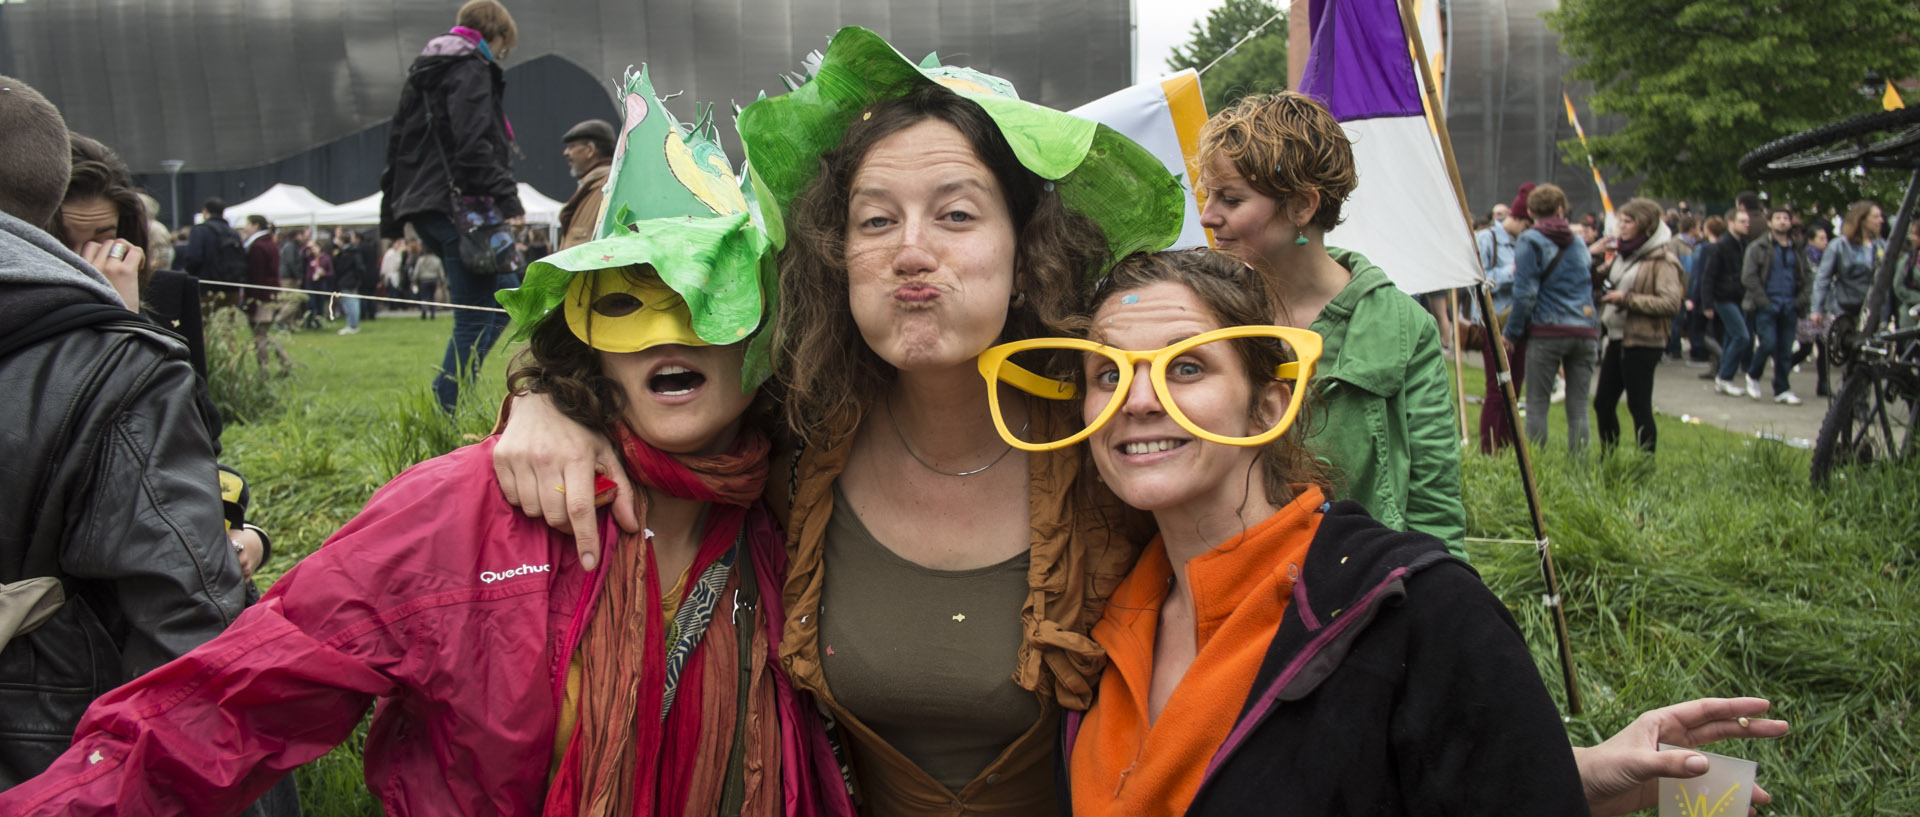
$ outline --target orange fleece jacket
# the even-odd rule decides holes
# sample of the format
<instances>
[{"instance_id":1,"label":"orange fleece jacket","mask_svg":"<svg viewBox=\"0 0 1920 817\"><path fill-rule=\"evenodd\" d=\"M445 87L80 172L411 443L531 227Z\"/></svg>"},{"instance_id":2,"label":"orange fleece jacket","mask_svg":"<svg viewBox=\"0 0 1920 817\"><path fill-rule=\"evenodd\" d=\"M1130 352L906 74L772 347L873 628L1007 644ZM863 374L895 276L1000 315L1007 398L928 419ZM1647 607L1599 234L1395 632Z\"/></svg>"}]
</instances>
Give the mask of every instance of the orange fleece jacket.
<instances>
[{"instance_id":1,"label":"orange fleece jacket","mask_svg":"<svg viewBox=\"0 0 1920 817\"><path fill-rule=\"evenodd\" d=\"M1326 500L1317 488L1308 488L1273 516L1189 562L1187 570L1195 607L1197 656L1154 722L1149 723L1148 708L1160 614L1174 574L1162 540L1157 536L1113 595L1092 635L1110 657L1093 707L1087 711L1069 760L1074 817L1180 815L1186 811L1201 783L1208 762L1231 731L1284 614L1297 576L1321 519L1319 510Z\"/></svg>"}]
</instances>

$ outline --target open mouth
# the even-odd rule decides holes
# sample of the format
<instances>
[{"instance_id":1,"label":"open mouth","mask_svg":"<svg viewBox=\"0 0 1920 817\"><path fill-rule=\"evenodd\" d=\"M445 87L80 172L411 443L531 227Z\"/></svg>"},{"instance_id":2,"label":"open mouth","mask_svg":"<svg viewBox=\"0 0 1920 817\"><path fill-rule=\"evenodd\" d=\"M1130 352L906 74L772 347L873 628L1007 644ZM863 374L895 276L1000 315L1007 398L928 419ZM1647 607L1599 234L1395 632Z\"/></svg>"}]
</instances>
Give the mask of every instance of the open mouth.
<instances>
[{"instance_id":1,"label":"open mouth","mask_svg":"<svg viewBox=\"0 0 1920 817\"><path fill-rule=\"evenodd\" d=\"M1156 453L1169 450L1186 445L1188 440L1163 439L1161 440L1129 442L1121 444L1118 448L1124 455L1138 455Z\"/></svg>"},{"instance_id":2,"label":"open mouth","mask_svg":"<svg viewBox=\"0 0 1920 817\"><path fill-rule=\"evenodd\" d=\"M707 380L704 375L687 367L675 364L669 364L659 368L648 378L648 387L653 393L668 396L675 396L689 394L704 384Z\"/></svg>"}]
</instances>

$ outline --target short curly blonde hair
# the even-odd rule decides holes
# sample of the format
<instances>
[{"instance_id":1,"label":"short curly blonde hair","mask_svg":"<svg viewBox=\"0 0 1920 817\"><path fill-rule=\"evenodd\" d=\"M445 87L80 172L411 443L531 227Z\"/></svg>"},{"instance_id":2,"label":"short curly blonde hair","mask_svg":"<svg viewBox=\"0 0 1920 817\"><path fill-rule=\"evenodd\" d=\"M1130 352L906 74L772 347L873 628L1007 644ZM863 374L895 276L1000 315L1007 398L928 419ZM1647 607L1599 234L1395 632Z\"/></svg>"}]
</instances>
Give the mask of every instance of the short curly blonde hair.
<instances>
[{"instance_id":1,"label":"short curly blonde hair","mask_svg":"<svg viewBox=\"0 0 1920 817\"><path fill-rule=\"evenodd\" d=\"M1199 160L1203 171L1217 157L1225 157L1256 191L1285 204L1311 192L1318 192L1321 200L1309 224L1322 230L1331 230L1341 222L1341 208L1358 183L1351 142L1343 128L1322 104L1303 94L1289 91L1272 94L1250 95L1210 118L1200 132Z\"/></svg>"}]
</instances>

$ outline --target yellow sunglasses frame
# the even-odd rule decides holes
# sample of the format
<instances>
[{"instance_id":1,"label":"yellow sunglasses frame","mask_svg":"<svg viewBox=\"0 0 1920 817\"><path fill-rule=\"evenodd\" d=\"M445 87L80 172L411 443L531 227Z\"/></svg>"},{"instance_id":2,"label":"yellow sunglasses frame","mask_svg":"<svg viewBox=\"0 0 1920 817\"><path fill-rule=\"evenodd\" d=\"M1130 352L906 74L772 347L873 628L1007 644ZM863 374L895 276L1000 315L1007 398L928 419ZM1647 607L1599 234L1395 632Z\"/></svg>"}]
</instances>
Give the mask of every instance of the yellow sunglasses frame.
<instances>
[{"instance_id":1,"label":"yellow sunglasses frame","mask_svg":"<svg viewBox=\"0 0 1920 817\"><path fill-rule=\"evenodd\" d=\"M1266 445L1289 429L1305 397L1306 388L1322 352L1322 336L1307 330L1267 325L1249 325L1223 328L1206 332L1157 350L1143 351L1122 350L1083 339L1049 338L1012 342L991 347L977 357L977 368L991 391L1001 381L1033 396L1051 400L1071 400L1079 395L1075 384L1038 375L1008 360L1013 354L1038 349L1067 350L1104 355L1119 365L1120 379L1115 390L1119 396L1128 393L1139 362L1150 362L1148 378L1162 406L1177 424L1203 441L1245 447ZM1292 383L1288 406L1276 426L1260 435L1232 437L1211 433L1190 421L1172 398L1166 382L1166 369L1170 361L1189 350L1214 341L1256 337L1275 337L1291 345L1297 360L1276 366L1275 379ZM1125 401L1123 397L1111 400L1101 414L1075 435L1050 443L1033 443L1018 439L1005 423L997 397L989 394L989 406L999 434L1010 446L1034 453L1055 450L1082 442L1111 420Z\"/></svg>"}]
</instances>

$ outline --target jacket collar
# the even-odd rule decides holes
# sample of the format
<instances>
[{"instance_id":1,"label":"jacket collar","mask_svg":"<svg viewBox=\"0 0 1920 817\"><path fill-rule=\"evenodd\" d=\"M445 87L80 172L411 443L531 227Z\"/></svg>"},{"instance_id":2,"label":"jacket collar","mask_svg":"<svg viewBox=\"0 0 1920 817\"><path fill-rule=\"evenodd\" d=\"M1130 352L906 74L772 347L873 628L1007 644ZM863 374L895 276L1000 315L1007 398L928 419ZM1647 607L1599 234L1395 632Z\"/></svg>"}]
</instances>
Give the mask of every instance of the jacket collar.
<instances>
[{"instance_id":1,"label":"jacket collar","mask_svg":"<svg viewBox=\"0 0 1920 817\"><path fill-rule=\"evenodd\" d=\"M1457 562L1473 571L1429 535L1391 531L1374 520L1356 502L1344 501L1325 506L1300 579L1294 583L1291 602L1254 686L1232 732L1208 764L1208 778L1244 743L1247 737L1279 703L1305 699L1340 667L1346 656L1383 607L1407 596L1406 581L1417 573L1446 562Z\"/></svg>"},{"instance_id":2,"label":"jacket collar","mask_svg":"<svg viewBox=\"0 0 1920 817\"><path fill-rule=\"evenodd\" d=\"M1397 321L1370 321L1356 332L1351 320L1364 304L1383 299L1404 298L1384 271L1358 252L1329 246L1328 254L1352 273L1352 279L1322 311L1309 328L1323 336L1322 365L1315 379L1346 382L1378 395L1392 395L1400 390L1405 378L1405 362L1412 339L1408 335L1408 327Z\"/></svg>"}]
</instances>

